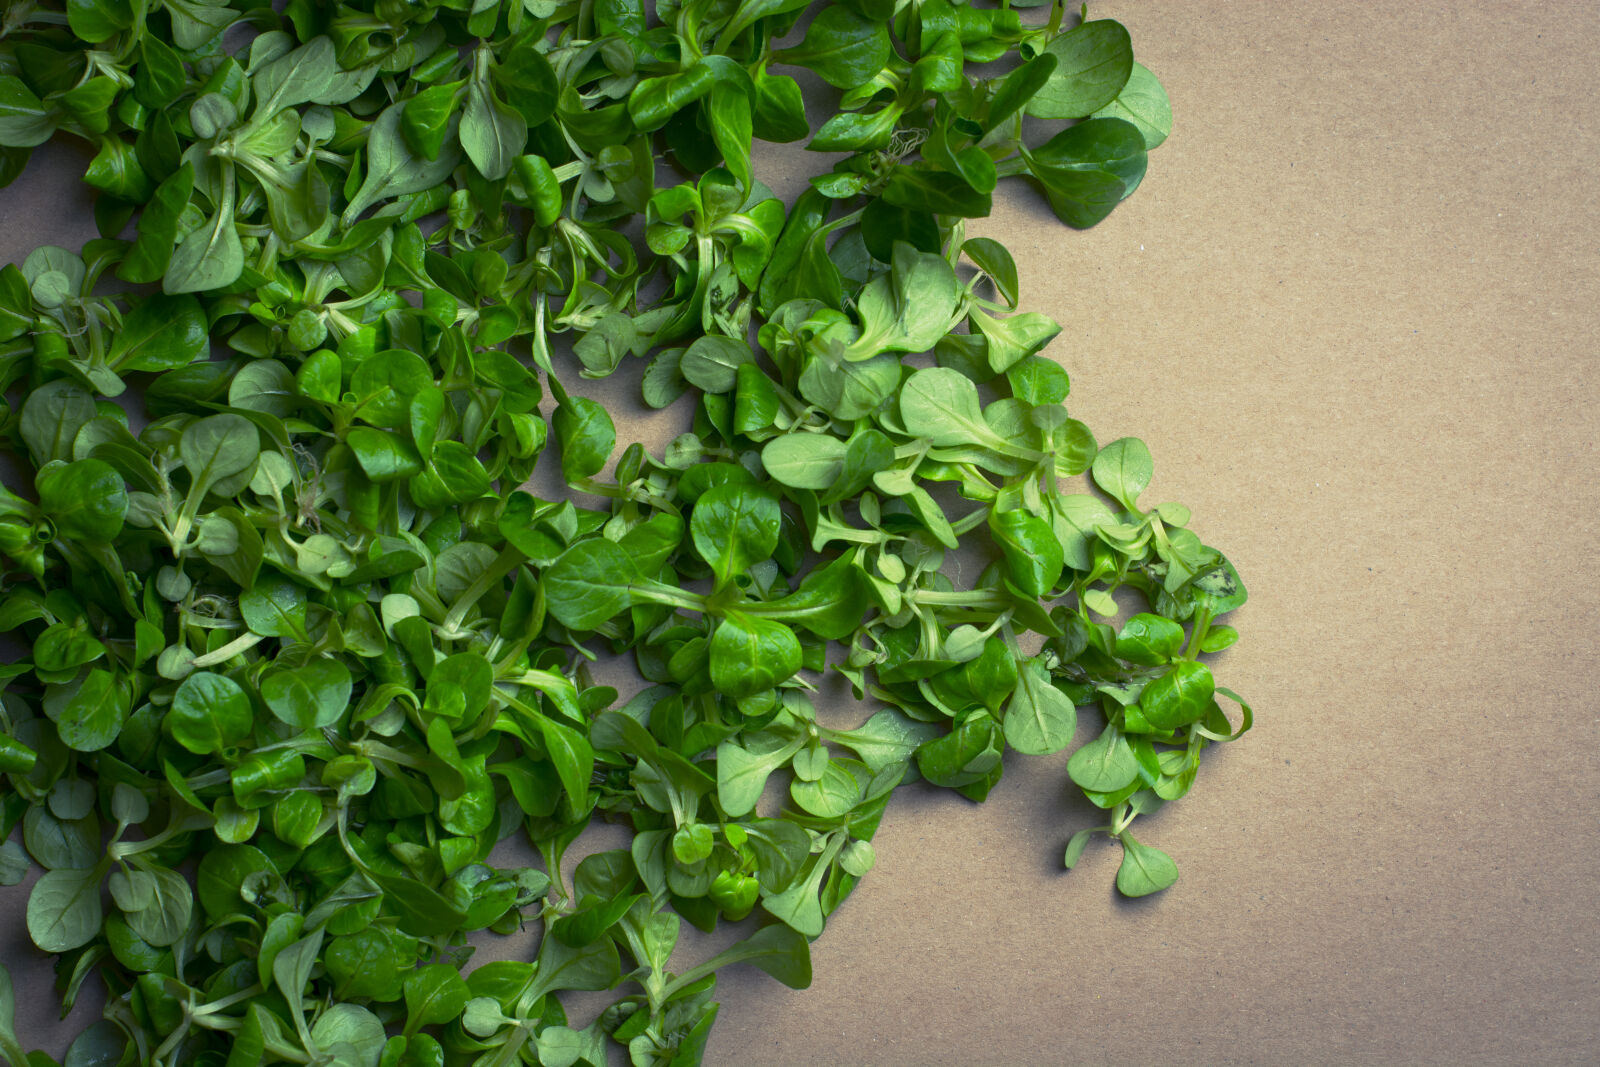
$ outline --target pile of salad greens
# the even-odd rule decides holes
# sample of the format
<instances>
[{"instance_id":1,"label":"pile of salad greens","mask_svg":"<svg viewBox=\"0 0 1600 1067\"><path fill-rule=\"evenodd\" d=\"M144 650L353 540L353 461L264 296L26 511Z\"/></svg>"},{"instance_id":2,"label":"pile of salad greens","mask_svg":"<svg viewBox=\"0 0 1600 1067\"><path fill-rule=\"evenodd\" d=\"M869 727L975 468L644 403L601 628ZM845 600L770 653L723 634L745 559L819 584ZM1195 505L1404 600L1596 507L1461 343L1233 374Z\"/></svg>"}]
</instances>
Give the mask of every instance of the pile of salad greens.
<instances>
[{"instance_id":1,"label":"pile of salad greens","mask_svg":"<svg viewBox=\"0 0 1600 1067\"><path fill-rule=\"evenodd\" d=\"M1219 620L1247 595L1229 561L1191 532L1183 505L1142 505L1152 458L1137 438L1098 443L1065 409L1068 375L1040 352L1061 327L1019 305L1017 267L1003 245L964 231L1016 177L1071 227L1093 226L1136 188L1171 123L1166 97L1117 22L1016 2L990 7L948 0L351 0L17 0L0 21L0 181L15 179L34 147L61 136L87 141L99 234L78 252L47 245L0 271L0 429L9 460L0 494L0 627L12 651L0 674L0 884L30 883L26 929L57 965L64 1014L94 976L106 1010L72 1045L66 1064L573 1065L699 1063L715 1016L716 971L744 961L797 988L810 982L809 942L875 863L871 838L896 787L921 780L980 801L1001 780L1005 750L1048 756L1072 747L1079 706L1105 723L1066 760L1066 772L1107 821L1069 837L1068 868L1096 833L1120 842L1119 890L1136 897L1171 885L1177 867L1129 826L1191 788L1205 747L1243 734L1251 714L1200 659L1238 636ZM686 430L659 455L619 442L610 413L575 386L641 360L644 403L684 414ZM786 206L755 176L755 141L802 142L832 164ZM687 971L670 969L683 920L704 931L749 918L740 941ZM473 944L532 925L542 931L536 958L471 965ZM853 727L818 714L810 695L831 670L865 706ZM20 1044L11 979L0 969L0 1061L54 1064ZM563 861L596 817L632 828L632 846ZM568 1020L561 991L618 991L597 1019ZM549 445L569 492L544 500L525 488ZM622 659L644 680L631 695L596 682L590 665ZM507 868L496 845L522 832L543 865ZM837 112L815 127L806 99Z\"/></svg>"}]
</instances>

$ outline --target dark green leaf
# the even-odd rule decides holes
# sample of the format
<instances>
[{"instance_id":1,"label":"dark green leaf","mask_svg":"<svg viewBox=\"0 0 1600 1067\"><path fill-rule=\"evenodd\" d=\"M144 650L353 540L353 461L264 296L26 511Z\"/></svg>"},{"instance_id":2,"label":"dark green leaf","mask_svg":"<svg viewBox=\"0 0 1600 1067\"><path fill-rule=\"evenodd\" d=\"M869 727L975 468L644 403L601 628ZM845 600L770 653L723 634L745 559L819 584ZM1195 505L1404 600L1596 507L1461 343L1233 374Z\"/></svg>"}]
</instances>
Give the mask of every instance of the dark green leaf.
<instances>
[{"instance_id":1,"label":"dark green leaf","mask_svg":"<svg viewBox=\"0 0 1600 1067\"><path fill-rule=\"evenodd\" d=\"M190 751L202 755L221 752L238 744L251 734L254 718L249 698L238 684L225 676L203 671L189 675L178 688L166 717L167 726L174 739Z\"/></svg>"},{"instance_id":2,"label":"dark green leaf","mask_svg":"<svg viewBox=\"0 0 1600 1067\"><path fill-rule=\"evenodd\" d=\"M776 621L730 613L719 622L711 638L709 649L711 679L718 690L735 698L749 697L769 689L793 676L801 665L801 647L792 630Z\"/></svg>"},{"instance_id":3,"label":"dark green leaf","mask_svg":"<svg viewBox=\"0 0 1600 1067\"><path fill-rule=\"evenodd\" d=\"M803 39L798 45L777 51L773 57L779 61L808 67L830 84L848 90L866 83L885 66L891 53L891 43L887 25L883 21L867 18L845 5L824 7L808 26Z\"/></svg>"},{"instance_id":4,"label":"dark green leaf","mask_svg":"<svg viewBox=\"0 0 1600 1067\"><path fill-rule=\"evenodd\" d=\"M1177 662L1167 673L1148 683L1141 694L1139 705L1147 721L1158 729L1174 729L1202 719L1210 707L1215 685L1210 669L1203 664L1190 660Z\"/></svg>"},{"instance_id":5,"label":"dark green leaf","mask_svg":"<svg viewBox=\"0 0 1600 1067\"><path fill-rule=\"evenodd\" d=\"M97 459L83 459L60 465L48 466L40 472L37 483L40 507L54 521L59 536L85 541L112 542L120 534L128 509L127 489L122 477L109 464Z\"/></svg>"},{"instance_id":6,"label":"dark green leaf","mask_svg":"<svg viewBox=\"0 0 1600 1067\"><path fill-rule=\"evenodd\" d=\"M56 129L56 120L52 113L27 86L21 79L8 74L0 76L0 144L23 148L37 146L48 140Z\"/></svg>"},{"instance_id":7,"label":"dark green leaf","mask_svg":"<svg viewBox=\"0 0 1600 1067\"><path fill-rule=\"evenodd\" d=\"M1026 104L1028 113L1039 118L1068 119L1088 116L1113 101L1129 79L1133 63L1131 43L1127 29L1116 21L1107 19L1086 22L1052 39L1045 51L1057 58L1057 67Z\"/></svg>"}]
</instances>

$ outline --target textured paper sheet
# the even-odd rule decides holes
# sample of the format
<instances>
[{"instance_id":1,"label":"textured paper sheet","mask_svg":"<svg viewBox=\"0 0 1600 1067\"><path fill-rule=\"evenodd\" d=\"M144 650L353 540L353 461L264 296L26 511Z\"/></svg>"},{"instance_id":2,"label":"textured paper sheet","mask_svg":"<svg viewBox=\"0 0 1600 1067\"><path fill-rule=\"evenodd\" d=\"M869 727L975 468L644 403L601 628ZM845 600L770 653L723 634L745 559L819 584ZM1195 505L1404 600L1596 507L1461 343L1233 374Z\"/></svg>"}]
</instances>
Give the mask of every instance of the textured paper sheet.
<instances>
[{"instance_id":1,"label":"textured paper sheet","mask_svg":"<svg viewBox=\"0 0 1600 1067\"><path fill-rule=\"evenodd\" d=\"M1596 833L1600 822L1595 523L1600 510L1595 467L1600 135L1593 89L1600 9L1588 4L1239 2L1203 5L1169 1L1095 4L1094 16L1120 18L1172 97L1177 125L1137 196L1086 234L1060 228L1031 191L1016 184L978 230L1006 242L1019 260L1025 303L1067 326L1049 351L1072 372L1071 410L1104 440L1141 435L1157 461L1149 499L1177 499L1194 509L1193 529L1232 557L1253 595L1234 620L1244 637L1215 670L1257 708L1257 729L1243 742L1209 754L1192 795L1140 824L1141 838L1171 852L1183 873L1174 889L1135 903L1114 894L1115 847L1097 843L1077 871L1059 869L1065 840L1096 813L1069 798L1063 760L1014 757L987 804L909 788L891 806L876 840L879 864L814 945L814 987L790 992L748 967L725 972L708 1063L720 1065L1577 1064L1600 1060ZM0 260L49 240L74 247L93 230L68 180L75 158L0 190ZM55 1026L47 963L26 941L21 890L0 890L0 955L19 979L21 1037L58 1053L85 1015ZM618 433L661 442L677 431L668 414L622 420ZM620 385L597 392L626 410Z\"/></svg>"}]
</instances>

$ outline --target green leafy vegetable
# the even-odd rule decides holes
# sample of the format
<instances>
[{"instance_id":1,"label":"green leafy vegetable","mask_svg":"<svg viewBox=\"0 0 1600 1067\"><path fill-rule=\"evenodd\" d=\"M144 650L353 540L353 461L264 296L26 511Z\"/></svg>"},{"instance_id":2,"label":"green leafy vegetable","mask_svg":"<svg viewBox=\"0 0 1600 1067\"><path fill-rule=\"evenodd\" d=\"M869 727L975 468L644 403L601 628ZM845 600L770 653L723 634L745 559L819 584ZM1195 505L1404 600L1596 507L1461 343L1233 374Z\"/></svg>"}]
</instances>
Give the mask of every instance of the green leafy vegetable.
<instances>
[{"instance_id":1,"label":"green leafy vegetable","mask_svg":"<svg viewBox=\"0 0 1600 1067\"><path fill-rule=\"evenodd\" d=\"M1239 637L1218 619L1246 602L1241 576L1172 502L1146 507L1154 463L1135 437L1104 445L1067 412L1068 375L1044 353L1062 326L1026 307L1012 254L965 226L1031 184L1069 226L1096 225L1137 188L1171 126L1170 102L1118 23L1049 7L756 0L731 4L375 2L243 6L218 0L14 4L0 33L0 181L51 137L81 138L101 236L77 251L46 245L0 271L0 355L8 461L0 503L1 616L19 658L0 669L0 887L23 893L33 945L60 956L65 1002L94 974L108 991L106 1019L83 1030L66 1063L603 1066L621 1046L638 1066L698 1064L715 1021L717 972L742 961L797 989L811 981L810 942L876 864L872 837L896 788L919 778L981 801L1005 774L1005 750L1056 758L1107 822L1064 835L1069 868L1100 833L1121 843L1120 892L1142 897L1176 881L1174 861L1127 831L1193 786L1204 749L1246 733L1254 715L1203 662ZM644 401L686 421L662 455L620 440L612 413L575 386L645 358ZM764 184L762 140L840 155L788 206ZM681 974L670 970L686 921L701 931L754 917L740 941ZM810 694L829 670L874 706L853 729L818 716ZM566 852L596 818L626 825L630 846L569 864ZM475 964L474 945L529 926L540 931L536 957ZM15 1032L15 990L0 969L0 1060L29 1062ZM545 501L526 488L550 442L569 495ZM611 1006L580 1030L561 1001L573 991L616 991ZM620 694L589 671L599 657L624 657L645 684ZM836 88L838 111L812 131L801 80ZM532 845L538 865L516 866L508 838ZM1097 736L1073 748L1079 714L1093 714ZM966 572L946 562L958 548L983 561Z\"/></svg>"}]
</instances>

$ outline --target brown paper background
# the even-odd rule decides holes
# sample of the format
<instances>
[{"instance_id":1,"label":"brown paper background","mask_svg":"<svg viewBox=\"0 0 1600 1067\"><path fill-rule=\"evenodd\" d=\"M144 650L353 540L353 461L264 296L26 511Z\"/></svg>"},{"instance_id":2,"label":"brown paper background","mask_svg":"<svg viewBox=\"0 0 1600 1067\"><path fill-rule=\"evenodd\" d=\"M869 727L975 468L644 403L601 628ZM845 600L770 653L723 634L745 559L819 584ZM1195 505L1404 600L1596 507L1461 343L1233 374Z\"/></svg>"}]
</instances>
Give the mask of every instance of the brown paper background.
<instances>
[{"instance_id":1,"label":"brown paper background","mask_svg":"<svg viewBox=\"0 0 1600 1067\"><path fill-rule=\"evenodd\" d=\"M1220 680L1254 703L1258 726L1243 742L1209 754L1193 793L1135 828L1178 860L1182 880L1161 896L1129 903L1112 890L1117 849L1097 843L1074 873L1058 868L1064 841L1095 814L1067 796L1063 759L1010 758L1005 779L983 806L917 787L897 796L876 839L879 864L814 945L814 987L793 993L747 967L725 972L708 1064L1573 1064L1600 1061L1596 891L1597 759L1595 390L1597 267L1595 51L1600 44L1600 7L1576 3L1097 3L1093 16L1120 18L1172 97L1178 122L1137 195L1085 234L1057 226L1032 192L1012 182L979 232L1004 240L1019 260L1026 304L1066 325L1051 351L1073 374L1072 411L1105 440L1138 434L1155 453L1157 476L1145 500L1178 499L1194 508L1193 528L1232 557L1253 595L1234 619L1244 638L1215 665ZM92 232L66 169L38 167L0 195L0 261L48 240L74 247ZM20 980L20 1036L60 1053L66 1031L51 1025L47 967L25 939L22 892L0 890L0 955ZM659 416L618 430L660 442L673 432Z\"/></svg>"}]
</instances>

